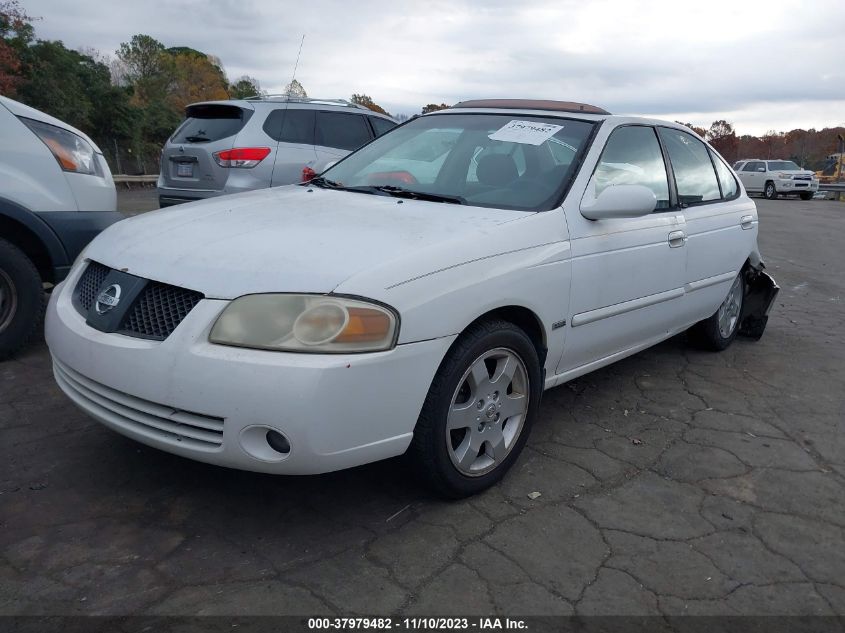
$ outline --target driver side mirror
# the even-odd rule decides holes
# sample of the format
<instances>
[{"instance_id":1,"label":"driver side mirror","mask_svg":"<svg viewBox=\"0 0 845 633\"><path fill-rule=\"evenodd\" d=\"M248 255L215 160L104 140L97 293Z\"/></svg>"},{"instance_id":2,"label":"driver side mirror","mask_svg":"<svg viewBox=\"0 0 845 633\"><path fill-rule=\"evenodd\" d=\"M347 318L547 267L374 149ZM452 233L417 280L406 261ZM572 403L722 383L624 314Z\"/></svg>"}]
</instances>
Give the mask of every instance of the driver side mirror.
<instances>
[{"instance_id":1,"label":"driver side mirror","mask_svg":"<svg viewBox=\"0 0 845 633\"><path fill-rule=\"evenodd\" d=\"M757 168L757 170L758 172L765 173L765 171L766 171L764 167L761 167Z\"/></svg>"},{"instance_id":2,"label":"driver side mirror","mask_svg":"<svg viewBox=\"0 0 845 633\"><path fill-rule=\"evenodd\" d=\"M581 206L580 211L583 217L592 220L639 217L651 214L657 206L657 199L655 193L650 189L642 185L625 184L606 187L591 204Z\"/></svg>"}]
</instances>

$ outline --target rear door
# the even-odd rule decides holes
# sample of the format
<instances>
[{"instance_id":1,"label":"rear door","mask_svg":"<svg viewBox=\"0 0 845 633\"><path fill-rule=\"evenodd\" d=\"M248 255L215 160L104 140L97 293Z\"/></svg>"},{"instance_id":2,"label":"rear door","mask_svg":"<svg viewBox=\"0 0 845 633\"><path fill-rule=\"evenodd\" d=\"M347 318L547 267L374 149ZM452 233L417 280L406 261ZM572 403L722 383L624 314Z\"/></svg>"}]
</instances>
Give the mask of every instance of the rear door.
<instances>
[{"instance_id":1,"label":"rear door","mask_svg":"<svg viewBox=\"0 0 845 633\"><path fill-rule=\"evenodd\" d=\"M212 156L216 152L231 149L238 134L254 112L249 106L210 103L193 105L186 108L186 119L167 142L163 151L160 169L165 188L189 191L206 192L218 192L224 188L230 171L218 165Z\"/></svg>"},{"instance_id":2,"label":"rear door","mask_svg":"<svg viewBox=\"0 0 845 633\"><path fill-rule=\"evenodd\" d=\"M710 316L719 306L752 249L756 231L756 211L753 203L746 197L740 197L740 190L732 172L717 154L696 138L680 130L660 127L659 132L669 158L685 220L687 260L685 279L685 294L683 307L684 321L689 324Z\"/></svg>"},{"instance_id":3,"label":"rear door","mask_svg":"<svg viewBox=\"0 0 845 633\"><path fill-rule=\"evenodd\" d=\"M317 165L314 170L320 172L328 162L337 160L372 140L373 133L363 114L332 111L316 111L316 139Z\"/></svg>"},{"instance_id":4,"label":"rear door","mask_svg":"<svg viewBox=\"0 0 845 633\"><path fill-rule=\"evenodd\" d=\"M315 139L315 111L310 109L301 109L282 106L272 111L268 116L263 127L265 133L278 142L272 176L272 186L277 186L298 183L303 180L303 168L308 167L314 169L317 157L314 145Z\"/></svg>"}]
</instances>

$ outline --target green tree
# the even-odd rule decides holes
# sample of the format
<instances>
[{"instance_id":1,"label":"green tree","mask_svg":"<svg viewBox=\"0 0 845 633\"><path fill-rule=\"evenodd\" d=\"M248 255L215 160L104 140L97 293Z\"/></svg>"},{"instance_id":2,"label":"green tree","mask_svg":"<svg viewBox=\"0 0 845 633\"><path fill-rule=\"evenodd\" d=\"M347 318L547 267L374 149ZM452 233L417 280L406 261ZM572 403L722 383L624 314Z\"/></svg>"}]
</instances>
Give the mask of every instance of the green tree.
<instances>
[{"instance_id":1,"label":"green tree","mask_svg":"<svg viewBox=\"0 0 845 633\"><path fill-rule=\"evenodd\" d=\"M254 96L260 96L264 94L260 87L259 81L255 78L244 75L229 86L229 97L233 99L242 99Z\"/></svg>"}]
</instances>

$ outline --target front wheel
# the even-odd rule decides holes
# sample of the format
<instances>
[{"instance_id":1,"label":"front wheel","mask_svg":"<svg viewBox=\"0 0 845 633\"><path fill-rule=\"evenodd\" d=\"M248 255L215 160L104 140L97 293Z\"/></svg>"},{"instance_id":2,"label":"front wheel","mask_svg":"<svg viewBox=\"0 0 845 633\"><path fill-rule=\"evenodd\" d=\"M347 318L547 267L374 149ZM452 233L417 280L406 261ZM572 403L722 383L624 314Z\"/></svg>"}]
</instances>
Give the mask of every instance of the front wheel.
<instances>
[{"instance_id":1,"label":"front wheel","mask_svg":"<svg viewBox=\"0 0 845 633\"><path fill-rule=\"evenodd\" d=\"M41 323L44 293L40 275L31 260L19 248L7 241L0 238L0 359L8 357L21 348L33 337Z\"/></svg>"},{"instance_id":2,"label":"front wheel","mask_svg":"<svg viewBox=\"0 0 845 633\"><path fill-rule=\"evenodd\" d=\"M710 317L695 324L688 332L690 338L697 346L715 351L721 351L727 348L737 336L739 328L745 292L745 286L742 272L740 272L734 280L726 297L716 312Z\"/></svg>"},{"instance_id":3,"label":"front wheel","mask_svg":"<svg viewBox=\"0 0 845 633\"><path fill-rule=\"evenodd\" d=\"M536 348L524 331L508 321L490 320L473 325L460 337L447 354L433 381L418 420L409 454L417 471L444 497L459 498L478 493L496 483L515 462L526 443L542 392L542 373Z\"/></svg>"},{"instance_id":4,"label":"front wheel","mask_svg":"<svg viewBox=\"0 0 845 633\"><path fill-rule=\"evenodd\" d=\"M764 197L769 200L773 200L777 198L778 194L775 186L772 181L768 181L765 185L764 190Z\"/></svg>"},{"instance_id":5,"label":"front wheel","mask_svg":"<svg viewBox=\"0 0 845 633\"><path fill-rule=\"evenodd\" d=\"M813 199L814 195L812 192L801 192L800 197L802 200L807 201Z\"/></svg>"}]
</instances>

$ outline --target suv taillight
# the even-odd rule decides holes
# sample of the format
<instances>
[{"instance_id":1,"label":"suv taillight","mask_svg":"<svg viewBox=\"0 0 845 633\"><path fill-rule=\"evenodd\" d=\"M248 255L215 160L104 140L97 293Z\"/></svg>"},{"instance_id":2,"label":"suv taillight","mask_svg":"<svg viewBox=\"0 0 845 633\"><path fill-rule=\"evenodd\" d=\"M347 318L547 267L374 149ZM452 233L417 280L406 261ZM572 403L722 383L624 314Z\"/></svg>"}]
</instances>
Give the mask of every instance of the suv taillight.
<instances>
[{"instance_id":1,"label":"suv taillight","mask_svg":"<svg viewBox=\"0 0 845 633\"><path fill-rule=\"evenodd\" d=\"M217 164L225 168L252 168L257 165L270 154L271 149L267 147L255 147L253 148L235 148L228 150L223 150L213 153L213 157Z\"/></svg>"}]
</instances>

